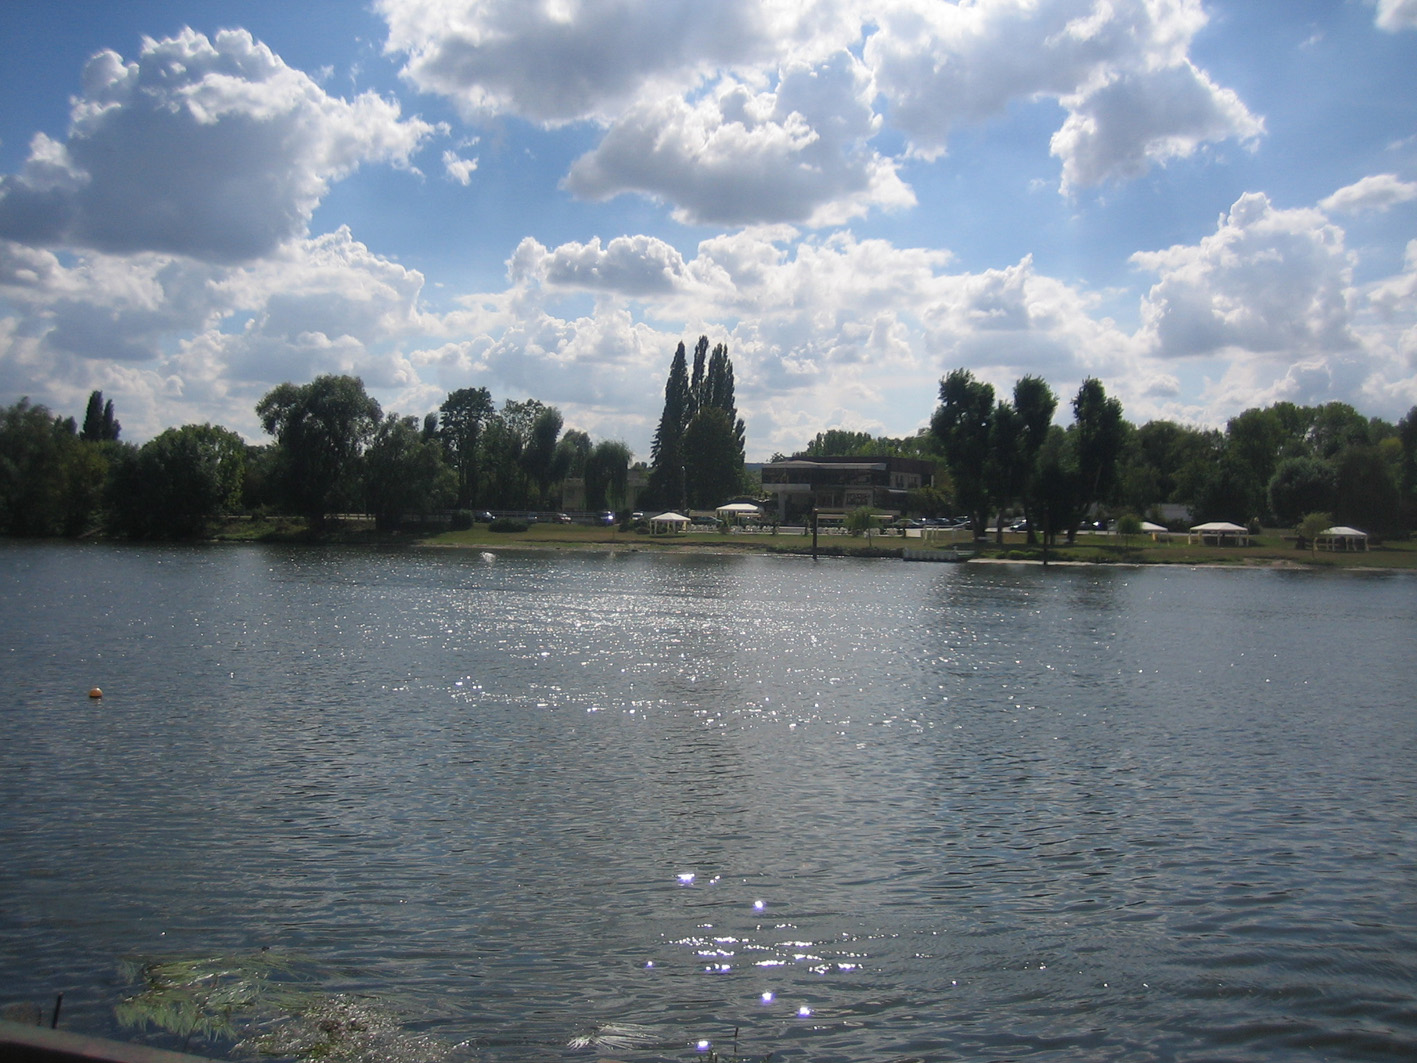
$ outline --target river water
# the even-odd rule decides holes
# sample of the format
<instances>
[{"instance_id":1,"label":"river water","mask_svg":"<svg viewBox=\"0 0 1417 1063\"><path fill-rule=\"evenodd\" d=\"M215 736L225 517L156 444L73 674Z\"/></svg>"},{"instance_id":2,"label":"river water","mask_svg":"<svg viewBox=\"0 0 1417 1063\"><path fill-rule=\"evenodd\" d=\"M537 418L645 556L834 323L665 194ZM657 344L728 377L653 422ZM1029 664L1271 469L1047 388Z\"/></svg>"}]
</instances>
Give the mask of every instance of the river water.
<instances>
[{"instance_id":1,"label":"river water","mask_svg":"<svg viewBox=\"0 0 1417 1063\"><path fill-rule=\"evenodd\" d=\"M0 543L0 1004L50 1006L63 991L63 1028L216 1054L250 1052L252 1042L134 1025L122 1002L144 999L143 964L270 965L268 1029L316 995L381 1028L373 1056L493 1060L688 1060L700 1053L822 1061L1415 1059L1417 1052L1417 581L1412 575L958 565L768 557L344 550L250 546L179 548Z\"/></svg>"}]
</instances>

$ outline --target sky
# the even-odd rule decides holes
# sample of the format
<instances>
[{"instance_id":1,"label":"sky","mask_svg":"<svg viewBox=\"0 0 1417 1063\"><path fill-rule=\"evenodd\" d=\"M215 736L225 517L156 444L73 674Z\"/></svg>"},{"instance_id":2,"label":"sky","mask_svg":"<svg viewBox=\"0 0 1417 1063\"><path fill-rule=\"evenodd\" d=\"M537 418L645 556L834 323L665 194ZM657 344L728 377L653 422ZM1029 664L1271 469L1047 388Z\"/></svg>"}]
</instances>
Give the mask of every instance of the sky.
<instances>
[{"instance_id":1,"label":"sky","mask_svg":"<svg viewBox=\"0 0 1417 1063\"><path fill-rule=\"evenodd\" d=\"M423 417L459 387L486 387L496 400L539 398L595 440L620 440L647 460L674 348L703 336L730 349L750 462L796 451L827 428L906 436L928 424L944 374L965 367L1005 396L1021 375L1043 376L1067 405L1083 379L1098 377L1136 425L1161 418L1213 428L1254 405L1341 401L1394 422L1417 403L1417 0L336 0L12 0L0 5L0 405L26 398L80 419L91 390L113 400L125 440L140 443L171 426L211 422L264 441L253 407L272 386L332 373L358 374L386 411Z\"/></svg>"}]
</instances>

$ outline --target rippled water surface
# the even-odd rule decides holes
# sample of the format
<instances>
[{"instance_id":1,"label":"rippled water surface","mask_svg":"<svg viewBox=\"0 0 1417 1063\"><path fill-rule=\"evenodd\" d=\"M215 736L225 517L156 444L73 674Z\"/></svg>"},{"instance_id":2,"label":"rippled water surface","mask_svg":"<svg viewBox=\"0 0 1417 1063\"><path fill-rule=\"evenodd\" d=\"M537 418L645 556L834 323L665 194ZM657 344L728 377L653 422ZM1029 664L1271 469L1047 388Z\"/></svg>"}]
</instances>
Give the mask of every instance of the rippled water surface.
<instances>
[{"instance_id":1,"label":"rippled water surface","mask_svg":"<svg viewBox=\"0 0 1417 1063\"><path fill-rule=\"evenodd\" d=\"M1414 1059L1417 1051L1417 582L1409 575L961 566L762 557L500 554L233 547L182 549L0 544L0 1003L47 1003L63 990L65 1028L176 1046L174 1036L122 1027L114 1008L137 990L123 959L279 955L324 992L386 1008L412 1038L460 1060L690 1059L703 1039L720 1055L842 1061Z\"/></svg>"}]
</instances>

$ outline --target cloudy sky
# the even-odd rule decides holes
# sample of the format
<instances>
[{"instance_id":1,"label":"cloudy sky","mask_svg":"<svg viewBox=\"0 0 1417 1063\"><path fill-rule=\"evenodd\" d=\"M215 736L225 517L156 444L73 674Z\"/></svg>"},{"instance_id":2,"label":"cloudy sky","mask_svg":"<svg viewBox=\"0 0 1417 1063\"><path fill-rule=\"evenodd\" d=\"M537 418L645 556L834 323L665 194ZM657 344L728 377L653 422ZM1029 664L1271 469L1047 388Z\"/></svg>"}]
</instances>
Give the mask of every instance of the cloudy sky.
<instances>
[{"instance_id":1,"label":"cloudy sky","mask_svg":"<svg viewBox=\"0 0 1417 1063\"><path fill-rule=\"evenodd\" d=\"M1136 424L1159 417L1212 426L1254 404L1340 400L1393 420L1417 403L1417 0L371 0L18 0L0 5L0 404L26 397L77 417L93 388L113 399L127 439L140 442L171 425L211 421L261 440L252 406L273 385L336 371L360 375L386 409L421 416L464 385L558 405L568 424L647 455L673 347L703 334L730 346L751 461L799 448L827 427L906 435L928 422L942 375L961 365L1006 390L1021 374L1041 374L1066 400L1085 376L1098 376Z\"/></svg>"}]
</instances>

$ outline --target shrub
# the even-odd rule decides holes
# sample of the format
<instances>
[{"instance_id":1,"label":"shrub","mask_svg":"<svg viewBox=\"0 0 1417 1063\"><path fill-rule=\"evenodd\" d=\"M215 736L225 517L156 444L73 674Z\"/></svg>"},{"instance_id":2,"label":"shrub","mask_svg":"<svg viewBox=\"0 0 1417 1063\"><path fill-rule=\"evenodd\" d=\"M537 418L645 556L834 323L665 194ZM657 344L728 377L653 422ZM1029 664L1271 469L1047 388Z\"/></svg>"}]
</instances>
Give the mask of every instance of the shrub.
<instances>
[{"instance_id":1,"label":"shrub","mask_svg":"<svg viewBox=\"0 0 1417 1063\"><path fill-rule=\"evenodd\" d=\"M472 529L474 522L474 517L472 511L464 509L460 509L453 512L451 518L451 529L455 531L462 531Z\"/></svg>"},{"instance_id":2,"label":"shrub","mask_svg":"<svg viewBox=\"0 0 1417 1063\"><path fill-rule=\"evenodd\" d=\"M489 531L503 533L511 533L526 532L530 526L525 522L513 520L498 520L487 526Z\"/></svg>"}]
</instances>

